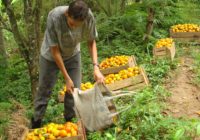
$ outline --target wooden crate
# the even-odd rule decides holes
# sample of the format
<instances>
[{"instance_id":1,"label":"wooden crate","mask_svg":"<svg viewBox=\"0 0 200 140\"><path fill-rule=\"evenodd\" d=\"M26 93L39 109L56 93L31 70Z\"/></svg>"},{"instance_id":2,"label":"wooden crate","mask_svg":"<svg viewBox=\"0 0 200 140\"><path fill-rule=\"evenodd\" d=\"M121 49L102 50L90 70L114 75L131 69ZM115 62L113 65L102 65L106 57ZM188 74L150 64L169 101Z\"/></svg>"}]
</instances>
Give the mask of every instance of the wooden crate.
<instances>
[{"instance_id":1,"label":"wooden crate","mask_svg":"<svg viewBox=\"0 0 200 140\"><path fill-rule=\"evenodd\" d=\"M159 58L167 57L171 59L173 62L173 60L175 56L175 43L173 43L171 47L164 47L158 48L154 47L153 49L153 53L154 57Z\"/></svg>"},{"instance_id":2,"label":"wooden crate","mask_svg":"<svg viewBox=\"0 0 200 140\"><path fill-rule=\"evenodd\" d=\"M55 139L56 140L87 140L86 135L85 129L83 124L81 120L80 119L77 123L78 127L78 135L77 136L67 137ZM23 137L24 139L21 140L26 140L26 136L28 133L28 132L26 133L25 133ZM29 130L29 133L30 132L34 130L32 129Z\"/></svg>"},{"instance_id":3,"label":"wooden crate","mask_svg":"<svg viewBox=\"0 0 200 140\"><path fill-rule=\"evenodd\" d=\"M117 73L122 70L125 69L129 68L130 67L136 66L137 64L134 56L131 56L128 61L128 64L116 67L111 67L106 69L102 69L100 70L103 75L109 75L107 74Z\"/></svg>"},{"instance_id":4,"label":"wooden crate","mask_svg":"<svg viewBox=\"0 0 200 140\"><path fill-rule=\"evenodd\" d=\"M105 85L107 86L109 90L113 91L125 88L125 89L129 90L133 90L140 89L150 84L149 83L149 82L145 72L143 68L140 68L140 74L136 76L131 77L129 78L114 82L114 83L109 84Z\"/></svg>"},{"instance_id":5,"label":"wooden crate","mask_svg":"<svg viewBox=\"0 0 200 140\"><path fill-rule=\"evenodd\" d=\"M196 41L200 42L200 32L173 32L170 28L170 37L171 37L176 40L181 41Z\"/></svg>"}]
</instances>

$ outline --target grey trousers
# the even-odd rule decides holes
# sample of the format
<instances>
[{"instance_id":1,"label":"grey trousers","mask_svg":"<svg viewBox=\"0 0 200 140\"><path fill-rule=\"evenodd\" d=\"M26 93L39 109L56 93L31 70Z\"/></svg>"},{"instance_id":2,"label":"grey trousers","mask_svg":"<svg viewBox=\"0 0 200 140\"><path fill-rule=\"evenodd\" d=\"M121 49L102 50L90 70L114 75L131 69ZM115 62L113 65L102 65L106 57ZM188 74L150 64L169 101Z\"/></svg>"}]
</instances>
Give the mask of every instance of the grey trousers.
<instances>
[{"instance_id":1,"label":"grey trousers","mask_svg":"<svg viewBox=\"0 0 200 140\"><path fill-rule=\"evenodd\" d=\"M38 91L35 97L34 102L34 121L42 120L46 111L47 105L51 95L52 91L53 88L57 80L57 77L59 70L55 62L47 60L41 56L40 55L40 60L39 65L40 63L39 73L40 71L39 78L39 86ZM80 88L81 80L81 60L80 51L79 53L69 59L63 62L66 68L66 69L76 88ZM65 94L64 103L64 117L67 122L75 116L75 113L73 109L74 105L74 101L72 95L70 94Z\"/></svg>"}]
</instances>

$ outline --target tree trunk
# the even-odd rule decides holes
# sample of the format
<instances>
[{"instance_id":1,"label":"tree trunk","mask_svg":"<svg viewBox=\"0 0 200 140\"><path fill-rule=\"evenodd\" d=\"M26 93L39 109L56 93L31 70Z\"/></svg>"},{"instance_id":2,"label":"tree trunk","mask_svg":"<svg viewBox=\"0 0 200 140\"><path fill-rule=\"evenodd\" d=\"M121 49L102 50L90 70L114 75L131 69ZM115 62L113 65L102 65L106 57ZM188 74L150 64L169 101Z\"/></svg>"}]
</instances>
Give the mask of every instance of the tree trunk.
<instances>
[{"instance_id":1,"label":"tree trunk","mask_svg":"<svg viewBox=\"0 0 200 140\"><path fill-rule=\"evenodd\" d=\"M38 65L39 59L40 40L40 13L41 15L40 10L42 5L42 1L40 0L36 0L36 3L34 11L32 5L32 4L30 1L26 0L24 2L24 16L27 27L26 29L28 34L28 37L27 35L29 42L28 40L29 56L29 63L28 65L29 73L31 84L32 97L34 98L35 95L37 91L38 83L38 75L39 63ZM34 16L31 16L32 15Z\"/></svg>"},{"instance_id":2,"label":"tree trunk","mask_svg":"<svg viewBox=\"0 0 200 140\"><path fill-rule=\"evenodd\" d=\"M121 0L120 7L121 14L122 13L124 13L125 8L126 0Z\"/></svg>"},{"instance_id":3,"label":"tree trunk","mask_svg":"<svg viewBox=\"0 0 200 140\"><path fill-rule=\"evenodd\" d=\"M7 67L7 57L4 44L3 35L2 28L0 28L0 67Z\"/></svg>"},{"instance_id":4,"label":"tree trunk","mask_svg":"<svg viewBox=\"0 0 200 140\"><path fill-rule=\"evenodd\" d=\"M147 42L148 42L149 38L149 37L152 33L153 29L153 24L154 26L153 22L154 20L155 12L153 8L148 8L148 14L146 28L146 33L144 37L144 41Z\"/></svg>"},{"instance_id":5,"label":"tree trunk","mask_svg":"<svg viewBox=\"0 0 200 140\"><path fill-rule=\"evenodd\" d=\"M15 40L17 42L20 52L25 60L27 64L28 67L31 84L32 97L34 98L35 95L37 91L38 81L38 71L39 63L38 65L40 42L40 12L42 4L42 0L35 0L35 4L33 8L33 2L29 0L24 0L24 10L25 28L25 32L28 35L24 35L20 32L19 31L16 18L14 14L14 11L11 5L11 4L10 0L3 0L3 4L5 5L6 11L9 18L10 23Z\"/></svg>"},{"instance_id":6,"label":"tree trunk","mask_svg":"<svg viewBox=\"0 0 200 140\"><path fill-rule=\"evenodd\" d=\"M112 16L112 9L111 4L112 6L112 1L110 0L106 0L109 2L107 3L108 9L108 16Z\"/></svg>"},{"instance_id":7,"label":"tree trunk","mask_svg":"<svg viewBox=\"0 0 200 140\"><path fill-rule=\"evenodd\" d=\"M24 38L22 34L19 31L19 30L16 19L14 13L13 9L12 9L10 0L2 0L2 2L5 6L7 14L9 18L9 20L11 27L12 33L13 31L14 38L19 47L20 52L24 58L27 64L28 64L29 60L29 53L27 47L27 43L26 38Z\"/></svg>"}]
</instances>

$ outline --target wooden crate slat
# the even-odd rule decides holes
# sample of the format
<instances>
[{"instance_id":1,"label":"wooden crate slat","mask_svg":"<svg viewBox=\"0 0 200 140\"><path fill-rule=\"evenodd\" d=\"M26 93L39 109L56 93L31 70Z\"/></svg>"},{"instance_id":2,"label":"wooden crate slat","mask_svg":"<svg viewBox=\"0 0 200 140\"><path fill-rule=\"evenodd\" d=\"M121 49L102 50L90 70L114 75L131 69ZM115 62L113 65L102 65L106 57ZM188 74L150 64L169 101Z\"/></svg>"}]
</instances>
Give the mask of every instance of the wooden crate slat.
<instances>
[{"instance_id":1,"label":"wooden crate slat","mask_svg":"<svg viewBox=\"0 0 200 140\"><path fill-rule=\"evenodd\" d=\"M127 87L127 88L124 89L128 90L132 90L130 91L134 90L138 90L147 86L147 84L145 83L139 83L139 84Z\"/></svg>"},{"instance_id":2,"label":"wooden crate slat","mask_svg":"<svg viewBox=\"0 0 200 140\"><path fill-rule=\"evenodd\" d=\"M177 37L176 38L172 38L176 40L185 42L186 41L200 41L200 38L185 38L179 37L181 38Z\"/></svg>"},{"instance_id":3,"label":"wooden crate slat","mask_svg":"<svg viewBox=\"0 0 200 140\"><path fill-rule=\"evenodd\" d=\"M171 36L172 37L174 37L177 38L175 37L180 38L191 38L189 37L195 38L199 38L200 36L200 32L179 32L173 33L172 31Z\"/></svg>"},{"instance_id":4,"label":"wooden crate slat","mask_svg":"<svg viewBox=\"0 0 200 140\"><path fill-rule=\"evenodd\" d=\"M129 58L128 63L129 68L130 67L133 67L137 65L135 57L133 55Z\"/></svg>"},{"instance_id":5,"label":"wooden crate slat","mask_svg":"<svg viewBox=\"0 0 200 140\"><path fill-rule=\"evenodd\" d=\"M143 75L145 84L148 85L149 85L149 81L145 71L142 67L140 70L142 75Z\"/></svg>"},{"instance_id":6,"label":"wooden crate slat","mask_svg":"<svg viewBox=\"0 0 200 140\"><path fill-rule=\"evenodd\" d=\"M141 69L142 73L140 74L142 74L144 78L144 82L142 83L137 84L132 86L127 87L126 89L129 90L135 90L140 89L144 87L149 85L149 81L145 72L144 69Z\"/></svg>"},{"instance_id":7,"label":"wooden crate slat","mask_svg":"<svg viewBox=\"0 0 200 140\"><path fill-rule=\"evenodd\" d=\"M138 76L128 78L123 80L117 81L111 84L109 84L107 85L108 89L112 90L116 90L124 88L129 86L135 84L139 83L143 81L143 79L142 75L138 75Z\"/></svg>"},{"instance_id":8,"label":"wooden crate slat","mask_svg":"<svg viewBox=\"0 0 200 140\"><path fill-rule=\"evenodd\" d=\"M170 37L171 37L177 40L182 41L200 41L200 32L173 32L170 28Z\"/></svg>"},{"instance_id":9,"label":"wooden crate slat","mask_svg":"<svg viewBox=\"0 0 200 140\"><path fill-rule=\"evenodd\" d=\"M119 71L127 68L128 66L128 64L125 65L117 67L113 67L101 70L100 70L102 74L107 75L108 74L115 73L119 72Z\"/></svg>"},{"instance_id":10,"label":"wooden crate slat","mask_svg":"<svg viewBox=\"0 0 200 140\"><path fill-rule=\"evenodd\" d=\"M154 47L153 49L153 53L154 57L159 58L168 57L172 60L173 60L175 56L175 51L176 53L175 48L175 43L173 43L171 47L164 47L158 48Z\"/></svg>"},{"instance_id":11,"label":"wooden crate slat","mask_svg":"<svg viewBox=\"0 0 200 140\"><path fill-rule=\"evenodd\" d=\"M153 49L153 55L155 56L162 55L166 55L166 47L156 48L155 46Z\"/></svg>"},{"instance_id":12,"label":"wooden crate slat","mask_svg":"<svg viewBox=\"0 0 200 140\"><path fill-rule=\"evenodd\" d=\"M100 70L102 74L107 75L113 73L117 73L122 70L125 69L129 68L130 67L136 66L137 64L134 56L130 56L128 62L129 63L121 66L113 67L112 67L104 69L102 69Z\"/></svg>"},{"instance_id":13,"label":"wooden crate slat","mask_svg":"<svg viewBox=\"0 0 200 140\"><path fill-rule=\"evenodd\" d=\"M166 49L165 51L153 53L157 56L160 56L167 55Z\"/></svg>"},{"instance_id":14,"label":"wooden crate slat","mask_svg":"<svg viewBox=\"0 0 200 140\"><path fill-rule=\"evenodd\" d=\"M140 70L140 74L136 76L125 79L118 81L117 81L113 83L105 85L109 88L108 89L112 91L117 90L128 87L135 85L137 85L141 83L145 83L143 84L148 85L149 83L149 82L144 70L141 68Z\"/></svg>"},{"instance_id":15,"label":"wooden crate slat","mask_svg":"<svg viewBox=\"0 0 200 140\"><path fill-rule=\"evenodd\" d=\"M174 59L176 50L175 49L175 42L174 44L173 42L172 47L169 48L171 49L167 51L169 51L168 53L170 56L172 61Z\"/></svg>"},{"instance_id":16,"label":"wooden crate slat","mask_svg":"<svg viewBox=\"0 0 200 140\"><path fill-rule=\"evenodd\" d=\"M83 140L82 136L78 135L77 136L67 137L55 139L56 140Z\"/></svg>"}]
</instances>

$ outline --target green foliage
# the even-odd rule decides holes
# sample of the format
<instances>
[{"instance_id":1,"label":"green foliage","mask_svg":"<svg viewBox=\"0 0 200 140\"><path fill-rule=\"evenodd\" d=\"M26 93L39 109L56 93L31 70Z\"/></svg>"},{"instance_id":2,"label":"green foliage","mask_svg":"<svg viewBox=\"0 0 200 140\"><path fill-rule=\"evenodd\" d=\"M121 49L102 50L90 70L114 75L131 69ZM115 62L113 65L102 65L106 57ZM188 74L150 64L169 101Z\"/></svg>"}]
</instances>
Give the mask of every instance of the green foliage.
<instances>
[{"instance_id":1,"label":"green foliage","mask_svg":"<svg viewBox=\"0 0 200 140\"><path fill-rule=\"evenodd\" d=\"M179 128L176 132L173 138L174 140L178 140L183 139L183 138L185 131L183 128Z\"/></svg>"},{"instance_id":2,"label":"green foliage","mask_svg":"<svg viewBox=\"0 0 200 140\"><path fill-rule=\"evenodd\" d=\"M192 55L195 61L194 62L193 70L195 74L195 76L193 80L193 83L197 85L198 86L199 86L200 80L200 56L199 51L200 50L196 49L192 52ZM197 46L193 46L191 47L195 47Z\"/></svg>"},{"instance_id":3,"label":"green foliage","mask_svg":"<svg viewBox=\"0 0 200 140\"><path fill-rule=\"evenodd\" d=\"M198 130L196 131L198 136L200 136L200 124L197 124L196 129Z\"/></svg>"},{"instance_id":4,"label":"green foliage","mask_svg":"<svg viewBox=\"0 0 200 140\"><path fill-rule=\"evenodd\" d=\"M181 2L177 4L177 8L181 9L180 10L175 12L177 12L177 15L179 15L181 19L187 23L194 23L199 24L200 22L199 20L198 20L200 16L199 17L200 8L199 10L200 6L200 5L194 1L190 2L192 1L188 1L184 0L183 1L179 1ZM191 15L192 12L192 17ZM183 23L182 21L181 23Z\"/></svg>"},{"instance_id":5,"label":"green foliage","mask_svg":"<svg viewBox=\"0 0 200 140\"><path fill-rule=\"evenodd\" d=\"M47 109L43 122L45 124L52 122L59 123L64 123L64 119L63 115L64 107L63 103L59 104L57 103L59 102L54 102L53 100L55 99L53 98L51 99L50 99Z\"/></svg>"},{"instance_id":6,"label":"green foliage","mask_svg":"<svg viewBox=\"0 0 200 140\"><path fill-rule=\"evenodd\" d=\"M96 0L92 2L94 3L93 4L97 7L99 8L97 9L101 11L105 14L107 15L105 16L109 16L108 17L116 15L123 11L122 9L125 7L121 5L122 0Z\"/></svg>"},{"instance_id":7,"label":"green foliage","mask_svg":"<svg viewBox=\"0 0 200 140\"><path fill-rule=\"evenodd\" d=\"M149 62L151 63L147 63L142 66L144 66L146 71L148 75L149 80L150 80L152 85L162 84L160 83L162 83L164 79L163 79L171 69L175 69L177 65L177 63L176 62L172 62L168 59L161 59L154 61L156 60Z\"/></svg>"},{"instance_id":8,"label":"green foliage","mask_svg":"<svg viewBox=\"0 0 200 140\"><path fill-rule=\"evenodd\" d=\"M8 103L5 99L5 101L1 101L0 104L0 135L3 136L4 136L5 132L6 134L6 129L9 124L10 114L12 112L13 106L9 101Z\"/></svg>"},{"instance_id":9,"label":"green foliage","mask_svg":"<svg viewBox=\"0 0 200 140\"><path fill-rule=\"evenodd\" d=\"M4 79L0 81L0 85L2 86L1 90L0 101L4 101L10 99L8 98L13 98L20 102L22 102L26 104L29 104L31 98L30 83L29 81L27 67L23 59L22 59L18 56L16 56L12 58L14 59L10 59L9 65L7 69L3 72L5 72L3 76L2 74L2 79Z\"/></svg>"},{"instance_id":10,"label":"green foliage","mask_svg":"<svg viewBox=\"0 0 200 140\"><path fill-rule=\"evenodd\" d=\"M19 1L20 0L12 0L11 4L13 4Z\"/></svg>"},{"instance_id":11,"label":"green foliage","mask_svg":"<svg viewBox=\"0 0 200 140\"><path fill-rule=\"evenodd\" d=\"M144 26L140 26L142 25L140 24L145 25L146 21L145 17L146 13L139 8L134 5L132 7L132 5L128 7L128 9L123 16L117 16L108 18L103 15L103 14L98 17L97 18L97 23L101 23L102 24L97 24L97 28L99 33L99 40L104 41L104 43L109 44L107 45L112 45L112 40L116 40L115 39L124 41L125 42L136 41L140 38L141 38L143 33L145 29ZM105 22L100 22L103 21Z\"/></svg>"},{"instance_id":12,"label":"green foliage","mask_svg":"<svg viewBox=\"0 0 200 140\"><path fill-rule=\"evenodd\" d=\"M82 67L82 82L84 83L90 81L90 82L94 82L93 73L93 67L90 55L89 56L89 51L86 43L83 43L81 47L81 53L82 65L81 63Z\"/></svg>"}]
</instances>

